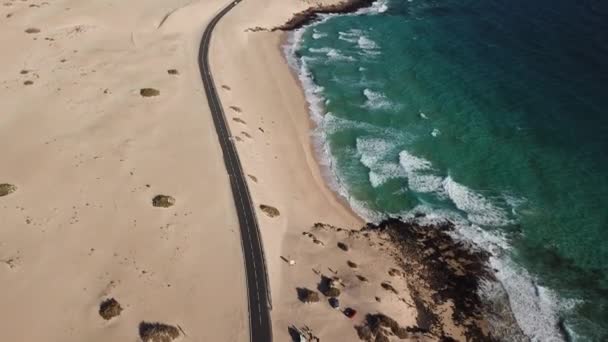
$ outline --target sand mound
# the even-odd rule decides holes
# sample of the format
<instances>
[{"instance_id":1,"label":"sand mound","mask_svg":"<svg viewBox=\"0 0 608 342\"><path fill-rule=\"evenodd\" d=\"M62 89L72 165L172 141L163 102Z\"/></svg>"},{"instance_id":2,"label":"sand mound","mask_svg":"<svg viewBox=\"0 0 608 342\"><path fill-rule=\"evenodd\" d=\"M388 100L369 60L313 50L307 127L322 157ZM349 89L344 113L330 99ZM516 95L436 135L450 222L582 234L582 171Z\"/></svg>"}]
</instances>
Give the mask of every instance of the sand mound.
<instances>
[{"instance_id":1,"label":"sand mound","mask_svg":"<svg viewBox=\"0 0 608 342\"><path fill-rule=\"evenodd\" d=\"M158 195L153 198L152 203L154 207L161 207L166 208L170 207L174 205L176 201L172 196L162 195Z\"/></svg>"},{"instance_id":2,"label":"sand mound","mask_svg":"<svg viewBox=\"0 0 608 342\"><path fill-rule=\"evenodd\" d=\"M178 329L174 326L158 323L141 322L139 326L139 335L143 342L170 342L174 340L179 337L180 333Z\"/></svg>"},{"instance_id":3,"label":"sand mound","mask_svg":"<svg viewBox=\"0 0 608 342\"><path fill-rule=\"evenodd\" d=\"M100 316L106 320L110 320L110 319L119 315L122 311L123 310L121 306L118 301L117 302L114 298L110 298L105 300L100 304L99 311Z\"/></svg>"},{"instance_id":4,"label":"sand mound","mask_svg":"<svg viewBox=\"0 0 608 342\"><path fill-rule=\"evenodd\" d=\"M17 189L15 185L9 184L0 184L0 197L8 195L16 191Z\"/></svg>"},{"instance_id":5,"label":"sand mound","mask_svg":"<svg viewBox=\"0 0 608 342\"><path fill-rule=\"evenodd\" d=\"M278 209L274 207L262 204L261 206L260 204L260 209L267 215L272 218L280 215L280 213Z\"/></svg>"}]
</instances>

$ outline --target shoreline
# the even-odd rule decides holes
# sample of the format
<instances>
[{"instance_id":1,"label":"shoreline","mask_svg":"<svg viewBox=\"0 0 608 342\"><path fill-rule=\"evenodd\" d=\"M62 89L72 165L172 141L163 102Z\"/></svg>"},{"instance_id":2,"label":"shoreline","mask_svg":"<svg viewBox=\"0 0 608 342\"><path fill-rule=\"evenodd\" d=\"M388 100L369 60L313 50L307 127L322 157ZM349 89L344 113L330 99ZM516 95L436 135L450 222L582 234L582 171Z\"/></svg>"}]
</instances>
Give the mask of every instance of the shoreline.
<instances>
[{"instance_id":1,"label":"shoreline","mask_svg":"<svg viewBox=\"0 0 608 342\"><path fill-rule=\"evenodd\" d=\"M458 296L448 295L450 303L460 303L453 308L453 314L465 328L464 333L467 339L478 340L494 339L495 337L508 336L516 340L527 340L528 338L523 332L516 319L509 302L508 295L502 284L494 275L489 260L490 254L473 243L465 247L444 232L454 230L454 224L448 220L433 224L429 228L439 230L438 236L419 231L426 224L417 222L416 218L407 219L388 217L375 224L369 223L360 231L390 230L395 226L400 226L418 239L443 241L443 245L428 244L427 247L435 250L436 259L416 260L406 268L412 269L413 264L423 268L434 267L445 262L442 256L446 247L454 249L448 253L455 253L469 260L458 266L451 265L460 263L462 259L455 259L442 266L445 273L452 267L470 269L467 280L452 280L453 289L448 289L447 293L453 291L461 296L469 297L468 304L464 305L467 300L461 300ZM307 93L298 70L291 63L288 51L291 37L297 29L305 29L319 20L318 13L347 14L371 5L376 1L371 1L366 6L356 7L352 10L332 10L336 7L330 6L329 12L309 10L296 14L286 25L272 29L284 31L278 49L285 60L293 79L299 86L301 92L306 99L306 111L309 117L310 137L310 147L327 187L341 204L355 216L366 222L353 208L350 202L331 185L336 181L331 166L320 162L320 152L312 134L319 126L313 118ZM407 241L396 238L404 233L392 230L391 243L403 249ZM491 283L498 285L492 285L495 297L480 296L482 283L486 286ZM418 283L414 286L426 287L428 291L446 291L437 287ZM476 283L473 289L465 290L459 282ZM436 315L441 303L435 303L434 311ZM431 277L441 278L445 276L434 272ZM442 317L445 325L450 318ZM449 277L457 278L456 273L452 273ZM410 256L415 258L417 254L409 252ZM492 322L486 316L493 317ZM427 253L423 250L419 253Z\"/></svg>"}]
</instances>

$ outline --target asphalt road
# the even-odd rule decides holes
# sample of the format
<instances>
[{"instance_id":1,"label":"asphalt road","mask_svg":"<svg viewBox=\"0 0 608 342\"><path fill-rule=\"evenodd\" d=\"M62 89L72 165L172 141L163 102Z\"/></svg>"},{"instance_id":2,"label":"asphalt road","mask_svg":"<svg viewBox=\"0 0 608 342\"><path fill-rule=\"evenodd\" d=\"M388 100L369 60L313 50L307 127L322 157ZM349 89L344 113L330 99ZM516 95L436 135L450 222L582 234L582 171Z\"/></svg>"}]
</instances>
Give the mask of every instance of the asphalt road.
<instances>
[{"instance_id":1,"label":"asphalt road","mask_svg":"<svg viewBox=\"0 0 608 342\"><path fill-rule=\"evenodd\" d=\"M210 109L223 153L225 165L229 176L241 233L241 240L245 264L248 298L250 337L250 342L272 342L272 330L269 310L271 305L264 251L260 235L256 214L234 141L230 132L222 106L214 83L209 64L209 50L213 29L222 17L242 0L238 0L231 3L215 16L208 24L203 35L199 51L199 67ZM229 273L233 270L225 270ZM227 292L226 296L231 296Z\"/></svg>"}]
</instances>

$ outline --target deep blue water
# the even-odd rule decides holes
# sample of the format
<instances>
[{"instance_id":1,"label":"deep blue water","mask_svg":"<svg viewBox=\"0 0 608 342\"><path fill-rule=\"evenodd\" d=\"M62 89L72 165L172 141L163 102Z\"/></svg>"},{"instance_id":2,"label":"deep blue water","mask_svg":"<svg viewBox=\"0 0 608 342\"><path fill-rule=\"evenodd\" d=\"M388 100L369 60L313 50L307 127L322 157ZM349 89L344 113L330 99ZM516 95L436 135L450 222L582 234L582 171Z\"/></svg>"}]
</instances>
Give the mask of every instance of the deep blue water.
<instances>
[{"instance_id":1,"label":"deep blue water","mask_svg":"<svg viewBox=\"0 0 608 342\"><path fill-rule=\"evenodd\" d=\"M521 329L534 339L561 338L584 341L608 341L608 1L590 0L489 1L453 0L391 0L359 15L335 16L302 31L295 51L302 70L318 87L308 89L318 127L318 142L328 151L335 184L360 214L371 219L387 214L402 214L424 211L430 215L460 220L462 235L495 252L494 264L508 292Z\"/></svg>"}]
</instances>

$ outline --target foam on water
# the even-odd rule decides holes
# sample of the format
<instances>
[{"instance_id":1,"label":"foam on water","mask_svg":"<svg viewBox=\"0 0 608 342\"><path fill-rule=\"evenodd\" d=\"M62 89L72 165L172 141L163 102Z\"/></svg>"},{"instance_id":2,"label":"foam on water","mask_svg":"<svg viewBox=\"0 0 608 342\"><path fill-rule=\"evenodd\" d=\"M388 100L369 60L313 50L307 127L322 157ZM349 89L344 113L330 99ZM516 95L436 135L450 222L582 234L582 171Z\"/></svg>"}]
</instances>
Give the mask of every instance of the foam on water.
<instances>
[{"instance_id":1,"label":"foam on water","mask_svg":"<svg viewBox=\"0 0 608 342\"><path fill-rule=\"evenodd\" d=\"M393 109L395 106L383 93L374 91L367 88L363 90L363 94L366 98L365 107L374 110L380 110Z\"/></svg>"},{"instance_id":2,"label":"foam on water","mask_svg":"<svg viewBox=\"0 0 608 342\"><path fill-rule=\"evenodd\" d=\"M406 151L401 151L399 154L399 163L405 172L408 183L408 187L415 192L428 193L434 193L439 197L444 197L441 188L443 180L442 177L435 175L431 162L423 158L417 157Z\"/></svg>"},{"instance_id":3,"label":"foam on water","mask_svg":"<svg viewBox=\"0 0 608 342\"><path fill-rule=\"evenodd\" d=\"M363 35L362 35L358 38L357 43L360 49L366 50L377 49L378 47L377 43L367 37Z\"/></svg>"},{"instance_id":4,"label":"foam on water","mask_svg":"<svg viewBox=\"0 0 608 342\"><path fill-rule=\"evenodd\" d=\"M444 190L456 207L466 213L468 220L476 224L490 226L504 226L512 223L503 209L493 204L491 200L459 183L455 182L449 175L443 182L443 186Z\"/></svg>"}]
</instances>

